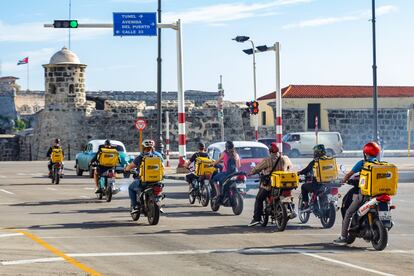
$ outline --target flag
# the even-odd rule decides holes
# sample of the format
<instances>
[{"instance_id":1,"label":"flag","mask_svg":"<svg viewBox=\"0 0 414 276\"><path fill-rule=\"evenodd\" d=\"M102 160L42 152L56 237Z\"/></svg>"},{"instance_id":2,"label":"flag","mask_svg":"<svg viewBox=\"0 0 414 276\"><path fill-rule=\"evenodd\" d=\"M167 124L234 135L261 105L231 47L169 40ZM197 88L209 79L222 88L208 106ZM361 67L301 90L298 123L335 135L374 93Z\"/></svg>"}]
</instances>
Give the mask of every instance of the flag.
<instances>
[{"instance_id":1,"label":"flag","mask_svg":"<svg viewBox=\"0 0 414 276\"><path fill-rule=\"evenodd\" d=\"M28 64L29 62L29 57L26 57L18 61L17 65Z\"/></svg>"}]
</instances>

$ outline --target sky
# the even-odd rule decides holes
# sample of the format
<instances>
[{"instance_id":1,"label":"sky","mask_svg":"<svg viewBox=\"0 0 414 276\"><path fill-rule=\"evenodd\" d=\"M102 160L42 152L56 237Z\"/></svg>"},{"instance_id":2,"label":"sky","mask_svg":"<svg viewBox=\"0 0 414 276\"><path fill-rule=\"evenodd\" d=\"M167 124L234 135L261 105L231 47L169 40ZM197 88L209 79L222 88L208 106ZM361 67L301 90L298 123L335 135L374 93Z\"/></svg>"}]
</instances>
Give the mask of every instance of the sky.
<instances>
[{"instance_id":1,"label":"sky","mask_svg":"<svg viewBox=\"0 0 414 276\"><path fill-rule=\"evenodd\" d=\"M251 47L250 42L238 43L231 39L238 35L249 36L256 45L272 45L276 42L281 43L281 81L282 87L292 84L372 85L372 51L371 0L168 0L162 0L162 23L171 23L181 18L183 30L184 90L217 91L217 84L222 74L226 100L241 101L253 101L253 72L252 57L241 51ZM52 23L54 19L69 19L69 0L0 0L0 55L2 75L16 76L23 89L27 88L26 65L16 66L18 60L28 56L30 60L30 90L44 90L43 64L47 64L51 56L64 46L68 46L68 29L43 28L43 24ZM86 90L156 91L156 79L157 37L114 37L112 29L73 29L72 33L71 50L77 54L81 62L87 65ZM413 29L414 25L414 1L404 0L376 0L377 22L377 60L379 85L413 85L414 43ZM113 12L156 12L157 0L72 0L72 19L77 19L79 23L112 23ZM163 91L177 91L176 33L173 29L162 30ZM257 72L257 93L258 97L275 90L275 52L264 52L256 54Z\"/></svg>"}]
</instances>

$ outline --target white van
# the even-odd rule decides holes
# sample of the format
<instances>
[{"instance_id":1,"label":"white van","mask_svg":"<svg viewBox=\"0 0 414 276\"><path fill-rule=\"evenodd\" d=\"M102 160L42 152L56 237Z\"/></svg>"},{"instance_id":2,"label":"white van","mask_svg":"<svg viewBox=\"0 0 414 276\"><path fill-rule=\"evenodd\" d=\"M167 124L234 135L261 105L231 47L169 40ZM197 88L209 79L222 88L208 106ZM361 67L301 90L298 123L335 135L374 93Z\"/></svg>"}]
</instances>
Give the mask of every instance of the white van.
<instances>
[{"instance_id":1,"label":"white van","mask_svg":"<svg viewBox=\"0 0 414 276\"><path fill-rule=\"evenodd\" d=\"M289 157L298 157L301 155L313 155L313 148L316 144L316 136L314 132L296 132L284 135L283 142L288 143L291 148L288 153ZM324 144L327 151L327 155L332 156L343 152L343 144L341 136L339 132L318 132L318 144Z\"/></svg>"}]
</instances>

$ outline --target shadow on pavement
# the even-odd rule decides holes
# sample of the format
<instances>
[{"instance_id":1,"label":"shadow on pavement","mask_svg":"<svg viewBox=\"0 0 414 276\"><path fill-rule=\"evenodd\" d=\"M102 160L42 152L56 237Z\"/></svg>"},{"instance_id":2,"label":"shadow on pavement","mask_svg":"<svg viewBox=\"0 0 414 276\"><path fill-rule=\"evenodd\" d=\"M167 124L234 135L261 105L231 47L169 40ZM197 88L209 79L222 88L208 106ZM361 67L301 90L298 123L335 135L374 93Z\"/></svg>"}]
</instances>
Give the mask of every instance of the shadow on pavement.
<instances>
[{"instance_id":1,"label":"shadow on pavement","mask_svg":"<svg viewBox=\"0 0 414 276\"><path fill-rule=\"evenodd\" d=\"M164 216L169 217L200 217L219 216L235 216L232 214L221 214L218 212L214 212L210 210L205 210L207 211L192 211L172 212L166 212L164 215Z\"/></svg>"},{"instance_id":2,"label":"shadow on pavement","mask_svg":"<svg viewBox=\"0 0 414 276\"><path fill-rule=\"evenodd\" d=\"M38 212L30 213L28 214L39 215L43 215L62 214L75 214L77 213L82 214L80 213L87 214L95 214L114 213L124 213L128 215L129 215L129 208L121 207L117 207L113 208L101 208L85 210L80 210L64 211L44 212Z\"/></svg>"},{"instance_id":3,"label":"shadow on pavement","mask_svg":"<svg viewBox=\"0 0 414 276\"><path fill-rule=\"evenodd\" d=\"M100 229L104 228L125 227L136 227L137 223L133 222L132 220L128 222L117 221L113 220L115 221L92 221L88 222L70 223L53 224L45 225L35 225L28 227L28 229L35 230L41 230L62 229Z\"/></svg>"}]
</instances>

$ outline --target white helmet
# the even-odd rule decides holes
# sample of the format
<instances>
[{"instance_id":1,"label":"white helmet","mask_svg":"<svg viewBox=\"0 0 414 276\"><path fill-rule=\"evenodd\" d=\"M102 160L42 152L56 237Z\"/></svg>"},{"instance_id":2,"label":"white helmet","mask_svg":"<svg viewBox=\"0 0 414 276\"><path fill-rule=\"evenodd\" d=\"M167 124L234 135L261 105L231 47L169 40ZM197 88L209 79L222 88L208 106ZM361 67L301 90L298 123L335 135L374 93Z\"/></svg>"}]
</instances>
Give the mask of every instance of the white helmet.
<instances>
[{"instance_id":1,"label":"white helmet","mask_svg":"<svg viewBox=\"0 0 414 276\"><path fill-rule=\"evenodd\" d=\"M142 146L145 148L149 148L149 147L153 148L155 146L155 142L153 140L147 139L142 142Z\"/></svg>"}]
</instances>

